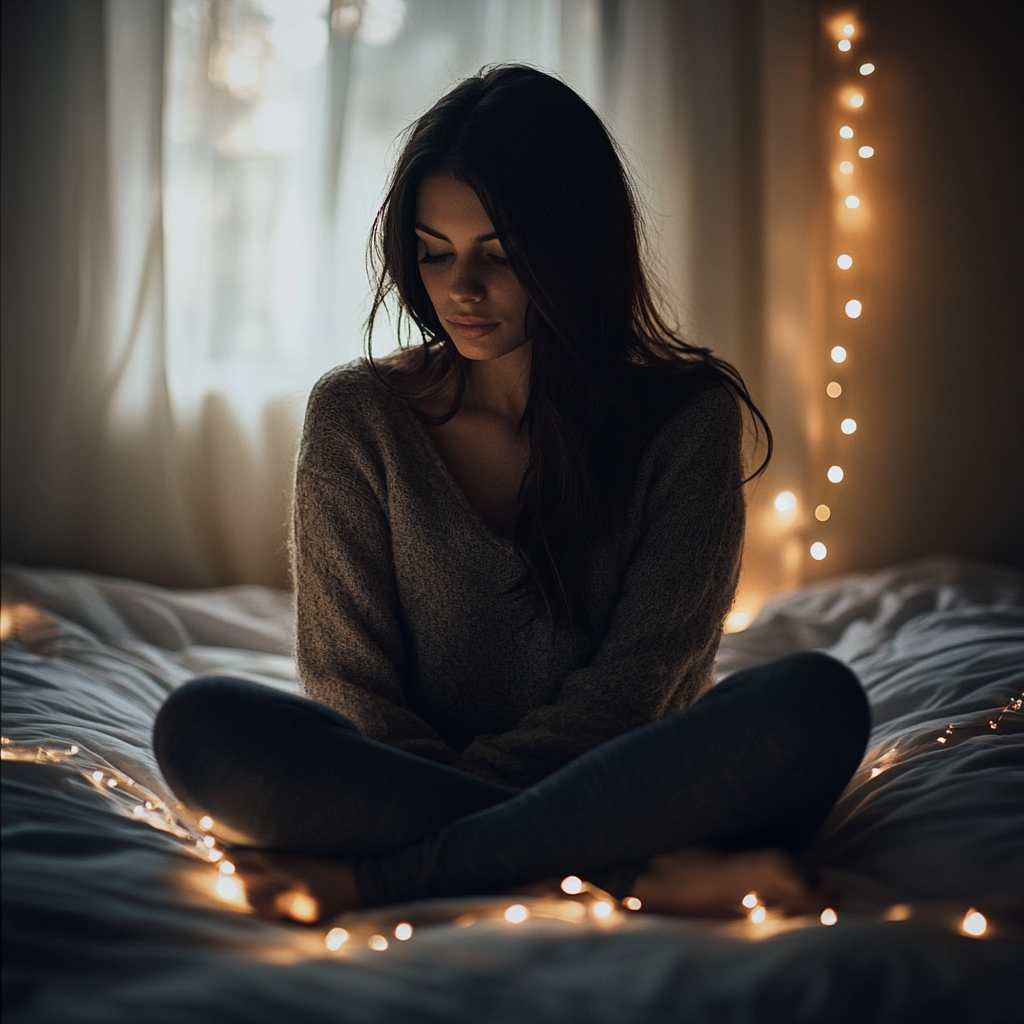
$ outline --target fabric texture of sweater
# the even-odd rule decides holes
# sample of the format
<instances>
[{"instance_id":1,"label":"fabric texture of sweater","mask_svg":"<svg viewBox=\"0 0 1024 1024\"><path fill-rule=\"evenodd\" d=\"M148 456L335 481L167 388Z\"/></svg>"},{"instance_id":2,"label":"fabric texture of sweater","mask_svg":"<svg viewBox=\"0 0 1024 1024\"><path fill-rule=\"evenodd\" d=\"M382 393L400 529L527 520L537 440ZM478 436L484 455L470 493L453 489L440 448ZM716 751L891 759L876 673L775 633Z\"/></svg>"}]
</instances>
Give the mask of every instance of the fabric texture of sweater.
<instances>
[{"instance_id":1,"label":"fabric texture of sweater","mask_svg":"<svg viewBox=\"0 0 1024 1024\"><path fill-rule=\"evenodd\" d=\"M299 455L292 521L292 561L297 610L297 660L306 696L338 710L372 738L508 786L526 787L613 736L687 707L711 685L714 659L737 580L744 525L741 473L741 418L735 401L722 385L702 390L685 400L661 425L638 465L617 543L598 543L589 561L586 590L596 638L578 640L539 617L524 625L523 603L507 593L524 573L510 540L496 535L469 504L411 408L377 381L362 360L326 373L311 393Z\"/></svg>"}]
</instances>

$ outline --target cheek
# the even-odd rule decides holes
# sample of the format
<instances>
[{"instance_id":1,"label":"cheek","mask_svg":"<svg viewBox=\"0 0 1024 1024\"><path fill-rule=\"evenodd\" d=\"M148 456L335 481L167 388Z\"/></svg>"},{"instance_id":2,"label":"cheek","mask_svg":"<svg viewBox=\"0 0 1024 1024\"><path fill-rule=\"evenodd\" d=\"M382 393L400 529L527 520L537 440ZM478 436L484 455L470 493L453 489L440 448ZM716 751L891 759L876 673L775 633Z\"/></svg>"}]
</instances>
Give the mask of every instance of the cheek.
<instances>
[{"instance_id":1,"label":"cheek","mask_svg":"<svg viewBox=\"0 0 1024 1024\"><path fill-rule=\"evenodd\" d=\"M420 279L430 299L436 310L441 291L438 275L431 273L431 270L426 268L421 264L419 270Z\"/></svg>"}]
</instances>

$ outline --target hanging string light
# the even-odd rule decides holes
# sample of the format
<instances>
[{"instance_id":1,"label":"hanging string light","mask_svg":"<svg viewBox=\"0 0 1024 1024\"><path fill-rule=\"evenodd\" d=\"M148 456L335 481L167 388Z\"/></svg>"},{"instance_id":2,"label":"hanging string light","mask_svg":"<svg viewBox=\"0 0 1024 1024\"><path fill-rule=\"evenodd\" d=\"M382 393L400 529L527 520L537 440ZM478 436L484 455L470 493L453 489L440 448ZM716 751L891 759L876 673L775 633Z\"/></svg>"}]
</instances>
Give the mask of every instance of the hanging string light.
<instances>
[{"instance_id":1,"label":"hanging string light","mask_svg":"<svg viewBox=\"0 0 1024 1024\"><path fill-rule=\"evenodd\" d=\"M831 51L838 64L838 86L836 97L844 118L836 130L834 120L826 133L833 163L841 176L833 179L839 205L834 226L840 251L834 257L836 267L844 273L841 287L847 294L837 297L836 307L841 308L847 321L859 321L866 311L863 298L850 295L850 285L857 286L855 280L845 276L856 265L859 271L863 270L862 257L854 254L857 231L863 227L864 212L870 201L859 173L859 162L874 157L874 147L861 143L862 126L848 117L862 117L871 104L864 80L876 72L876 64L862 60L851 69L849 61L861 42L861 29L856 16L841 13L827 21L826 30L837 48ZM858 421L844 412L845 401L852 396L848 381L832 379L825 386L826 395L838 404L830 405L826 415L836 433L828 433L828 447L835 452L838 436L851 436L858 430ZM829 355L833 364L847 368L851 345L844 339L843 343L831 345ZM828 548L823 537L810 537L807 552L814 561L824 561L828 555ZM828 504L818 503L814 509L814 517L818 524L831 521L836 510L833 498ZM830 484L840 483L846 474L842 464L830 465L825 475ZM854 71L858 78L849 78Z\"/></svg>"}]
</instances>

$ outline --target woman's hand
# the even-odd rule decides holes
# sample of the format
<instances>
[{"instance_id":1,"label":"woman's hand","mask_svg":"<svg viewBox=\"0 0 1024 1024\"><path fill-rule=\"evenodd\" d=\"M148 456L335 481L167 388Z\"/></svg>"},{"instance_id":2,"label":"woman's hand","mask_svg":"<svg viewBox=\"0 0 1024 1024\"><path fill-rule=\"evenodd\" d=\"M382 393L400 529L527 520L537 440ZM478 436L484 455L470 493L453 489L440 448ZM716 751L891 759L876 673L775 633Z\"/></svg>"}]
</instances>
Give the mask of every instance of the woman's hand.
<instances>
[{"instance_id":1,"label":"woman's hand","mask_svg":"<svg viewBox=\"0 0 1024 1024\"><path fill-rule=\"evenodd\" d=\"M288 919L311 924L332 918L343 912L362 906L351 869L340 861L328 858L282 853L253 848L235 847L228 855L243 885L249 904L258 915L270 919Z\"/></svg>"},{"instance_id":2,"label":"woman's hand","mask_svg":"<svg viewBox=\"0 0 1024 1024\"><path fill-rule=\"evenodd\" d=\"M777 907L787 914L819 912L827 903L821 895L812 889L792 858L782 850L770 849L729 854L708 848L687 848L653 857L647 870L639 876L632 892L642 903L644 911L685 916L718 917L735 916L744 912L742 900L749 893L754 892L762 903Z\"/></svg>"}]
</instances>

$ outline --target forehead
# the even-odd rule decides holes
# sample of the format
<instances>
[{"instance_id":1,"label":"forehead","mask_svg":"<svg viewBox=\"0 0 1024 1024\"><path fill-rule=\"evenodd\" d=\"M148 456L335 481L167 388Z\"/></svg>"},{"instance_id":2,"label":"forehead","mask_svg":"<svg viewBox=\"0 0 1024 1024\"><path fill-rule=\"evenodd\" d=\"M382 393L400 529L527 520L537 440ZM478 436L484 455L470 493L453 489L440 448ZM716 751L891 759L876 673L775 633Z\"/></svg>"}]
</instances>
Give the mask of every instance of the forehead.
<instances>
[{"instance_id":1,"label":"forehead","mask_svg":"<svg viewBox=\"0 0 1024 1024\"><path fill-rule=\"evenodd\" d=\"M419 188L416 205L416 220L452 238L457 234L476 236L492 233L494 228L476 193L469 186L449 176L427 178Z\"/></svg>"}]
</instances>

